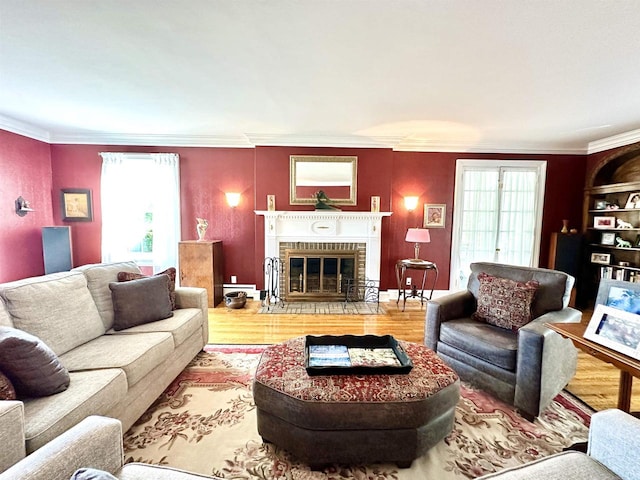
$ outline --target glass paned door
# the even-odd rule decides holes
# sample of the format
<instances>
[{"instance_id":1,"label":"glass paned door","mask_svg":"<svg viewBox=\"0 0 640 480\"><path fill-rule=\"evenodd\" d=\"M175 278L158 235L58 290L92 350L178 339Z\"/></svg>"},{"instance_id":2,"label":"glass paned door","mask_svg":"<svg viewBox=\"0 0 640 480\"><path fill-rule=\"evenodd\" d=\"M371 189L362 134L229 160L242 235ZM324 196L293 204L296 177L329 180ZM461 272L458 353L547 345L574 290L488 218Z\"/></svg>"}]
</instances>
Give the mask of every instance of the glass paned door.
<instances>
[{"instance_id":1,"label":"glass paned door","mask_svg":"<svg viewBox=\"0 0 640 480\"><path fill-rule=\"evenodd\" d=\"M506 162L502 161L471 161L459 160L457 167L456 182L450 287L454 290L464 289L467 283L470 263L478 261L487 261L536 267L538 261L546 163L525 161Z\"/></svg>"}]
</instances>

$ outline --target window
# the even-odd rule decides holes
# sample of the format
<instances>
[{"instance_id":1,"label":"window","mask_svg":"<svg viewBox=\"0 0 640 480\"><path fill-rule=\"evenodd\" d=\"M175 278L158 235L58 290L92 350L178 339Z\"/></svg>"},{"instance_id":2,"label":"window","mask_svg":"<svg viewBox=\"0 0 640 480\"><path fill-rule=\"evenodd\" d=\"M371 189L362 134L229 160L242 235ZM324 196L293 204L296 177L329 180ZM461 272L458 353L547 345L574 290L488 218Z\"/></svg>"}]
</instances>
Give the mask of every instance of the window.
<instances>
[{"instance_id":1,"label":"window","mask_svg":"<svg viewBox=\"0 0 640 480\"><path fill-rule=\"evenodd\" d=\"M478 261L485 261L527 266L537 266L538 262L546 167L546 162L534 161L501 161L457 160L450 285L453 290L464 289L467 285L470 263Z\"/></svg>"},{"instance_id":2,"label":"window","mask_svg":"<svg viewBox=\"0 0 640 480\"><path fill-rule=\"evenodd\" d=\"M177 248L180 237L179 171L179 159L177 154L156 154L100 153L103 159L101 183L102 227L102 262L109 262L134 260L141 266L151 266L155 272L177 265Z\"/></svg>"}]
</instances>

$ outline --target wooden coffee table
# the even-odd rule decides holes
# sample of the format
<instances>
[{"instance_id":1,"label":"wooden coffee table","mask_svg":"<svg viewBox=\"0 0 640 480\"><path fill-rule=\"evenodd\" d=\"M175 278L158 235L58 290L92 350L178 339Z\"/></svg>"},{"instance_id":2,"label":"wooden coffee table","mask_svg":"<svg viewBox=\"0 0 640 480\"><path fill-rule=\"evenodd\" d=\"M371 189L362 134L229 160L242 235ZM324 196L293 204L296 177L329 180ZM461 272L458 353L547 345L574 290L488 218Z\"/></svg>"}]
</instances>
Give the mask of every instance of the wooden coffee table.
<instances>
[{"instance_id":1,"label":"wooden coffee table","mask_svg":"<svg viewBox=\"0 0 640 480\"><path fill-rule=\"evenodd\" d=\"M618 396L618 409L628 412L630 409L633 377L640 377L640 361L592 341L584 338L584 333L587 326L581 323L549 323L545 325L555 331L564 337L572 340L575 346L585 352L592 356L617 367L620 371L620 376Z\"/></svg>"}]
</instances>

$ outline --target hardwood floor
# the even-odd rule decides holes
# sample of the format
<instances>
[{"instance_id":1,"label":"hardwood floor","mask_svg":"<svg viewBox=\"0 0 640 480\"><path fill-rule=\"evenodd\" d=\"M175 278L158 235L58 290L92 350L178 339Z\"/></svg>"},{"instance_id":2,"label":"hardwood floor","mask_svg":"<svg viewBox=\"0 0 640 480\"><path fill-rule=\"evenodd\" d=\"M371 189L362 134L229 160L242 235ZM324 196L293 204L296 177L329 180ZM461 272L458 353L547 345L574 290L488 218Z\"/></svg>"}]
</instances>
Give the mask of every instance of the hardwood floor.
<instances>
[{"instance_id":1,"label":"hardwood floor","mask_svg":"<svg viewBox=\"0 0 640 480\"><path fill-rule=\"evenodd\" d=\"M280 342L292 337L310 334L390 334L399 339L421 343L424 338L424 323L425 307L416 301L408 301L404 313L397 307L394 301L382 303L387 313L376 315L292 315L258 314L259 301L249 301L243 309L234 310L228 309L222 304L215 308L209 308L209 342L215 344L270 344ZM596 410L616 407L617 402L619 371L614 367L579 351L577 374L566 388ZM640 394L635 387L632 399L632 411L640 411ZM582 320L588 322L591 312L585 312Z\"/></svg>"}]
</instances>

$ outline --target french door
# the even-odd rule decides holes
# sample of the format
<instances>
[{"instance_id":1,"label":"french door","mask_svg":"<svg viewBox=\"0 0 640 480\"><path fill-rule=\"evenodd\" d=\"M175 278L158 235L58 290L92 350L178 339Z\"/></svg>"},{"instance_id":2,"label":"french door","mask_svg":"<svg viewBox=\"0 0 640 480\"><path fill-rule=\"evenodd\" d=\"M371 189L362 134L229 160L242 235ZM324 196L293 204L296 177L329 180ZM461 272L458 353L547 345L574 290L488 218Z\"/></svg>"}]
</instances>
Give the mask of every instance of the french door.
<instances>
[{"instance_id":1,"label":"french door","mask_svg":"<svg viewBox=\"0 0 640 480\"><path fill-rule=\"evenodd\" d=\"M546 162L536 161L506 161L458 160L456 167L456 180L454 210L450 284L452 291L466 288L472 262L487 261L527 266L538 266L546 169Z\"/></svg>"}]
</instances>

